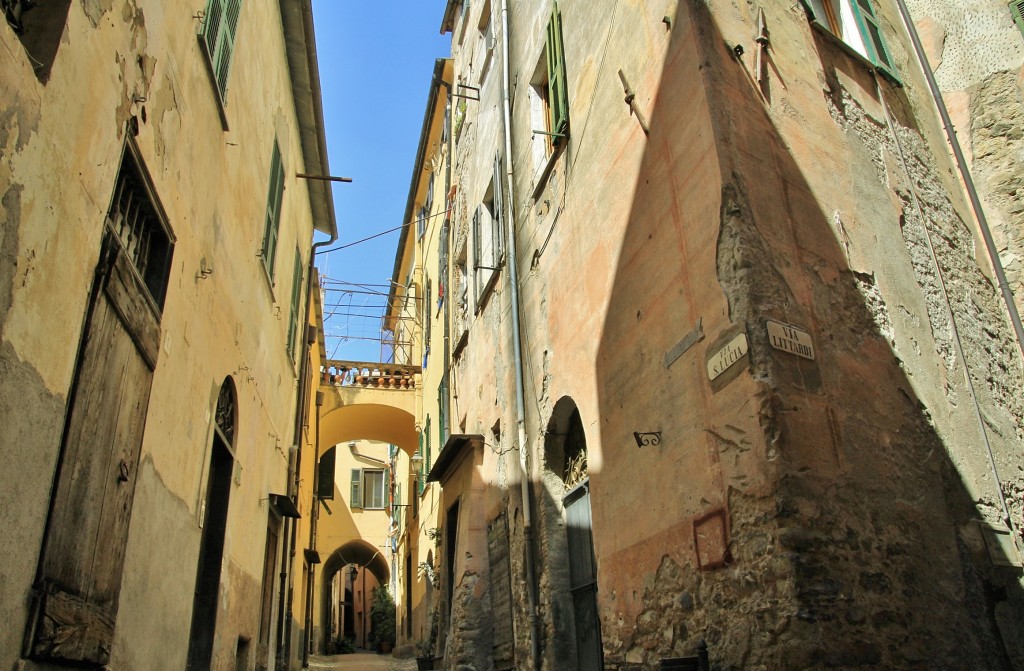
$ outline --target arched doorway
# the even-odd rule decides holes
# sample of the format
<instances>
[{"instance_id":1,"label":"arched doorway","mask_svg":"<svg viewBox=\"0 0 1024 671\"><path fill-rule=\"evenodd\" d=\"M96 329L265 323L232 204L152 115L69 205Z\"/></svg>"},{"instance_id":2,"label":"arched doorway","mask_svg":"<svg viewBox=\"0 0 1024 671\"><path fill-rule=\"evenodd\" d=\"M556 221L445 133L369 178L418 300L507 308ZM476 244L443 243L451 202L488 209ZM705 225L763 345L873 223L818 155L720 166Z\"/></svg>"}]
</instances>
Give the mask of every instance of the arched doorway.
<instances>
[{"instance_id":1,"label":"arched doorway","mask_svg":"<svg viewBox=\"0 0 1024 671\"><path fill-rule=\"evenodd\" d=\"M227 517L234 460L233 449L237 417L236 391L232 379L228 376L221 386L216 403L214 428L207 479L205 498L205 517L203 521L193 605L187 664L187 671L206 671L210 669L212 659Z\"/></svg>"},{"instance_id":2,"label":"arched doorway","mask_svg":"<svg viewBox=\"0 0 1024 671\"><path fill-rule=\"evenodd\" d=\"M597 574L593 546L590 488L585 431L579 411L572 399L563 396L556 404L548 429L545 447L545 467L560 477L564 487L562 502L569 562L569 589L572 599L575 629L575 639L578 668L589 671L603 669L603 658L599 616L597 604Z\"/></svg>"}]
</instances>

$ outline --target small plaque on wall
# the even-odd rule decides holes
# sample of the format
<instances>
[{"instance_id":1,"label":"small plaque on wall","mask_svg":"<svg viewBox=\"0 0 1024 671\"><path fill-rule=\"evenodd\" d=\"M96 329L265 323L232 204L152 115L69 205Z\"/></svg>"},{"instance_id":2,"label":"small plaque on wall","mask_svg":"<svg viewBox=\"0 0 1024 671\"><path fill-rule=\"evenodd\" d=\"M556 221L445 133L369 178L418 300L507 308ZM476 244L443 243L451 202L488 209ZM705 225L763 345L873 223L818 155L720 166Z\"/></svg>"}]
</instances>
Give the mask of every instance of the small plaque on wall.
<instances>
[{"instance_id":1,"label":"small plaque on wall","mask_svg":"<svg viewBox=\"0 0 1024 671\"><path fill-rule=\"evenodd\" d=\"M710 357L707 362L707 369L709 380L714 380L742 359L747 354L749 347L745 333L740 332Z\"/></svg>"},{"instance_id":2,"label":"small plaque on wall","mask_svg":"<svg viewBox=\"0 0 1024 671\"><path fill-rule=\"evenodd\" d=\"M810 333L795 326L767 319L766 324L770 344L774 349L782 351L811 360L815 359L814 348Z\"/></svg>"}]
</instances>

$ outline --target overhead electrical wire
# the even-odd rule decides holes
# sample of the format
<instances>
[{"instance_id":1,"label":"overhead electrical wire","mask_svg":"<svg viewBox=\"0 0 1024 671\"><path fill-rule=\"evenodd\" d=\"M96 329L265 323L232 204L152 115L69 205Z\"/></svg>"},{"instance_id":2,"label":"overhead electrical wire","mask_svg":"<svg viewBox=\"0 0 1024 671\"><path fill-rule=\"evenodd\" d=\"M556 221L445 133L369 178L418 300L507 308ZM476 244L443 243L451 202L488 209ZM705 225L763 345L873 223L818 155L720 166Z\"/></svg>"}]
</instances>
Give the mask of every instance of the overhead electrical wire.
<instances>
[{"instance_id":1,"label":"overhead electrical wire","mask_svg":"<svg viewBox=\"0 0 1024 671\"><path fill-rule=\"evenodd\" d=\"M427 217L421 218L381 232L372 235L365 238L341 245L328 249L318 250L316 254L323 254L348 248L368 241L400 230L404 228L415 224L421 221L425 221L450 212L449 208Z\"/></svg>"}]
</instances>

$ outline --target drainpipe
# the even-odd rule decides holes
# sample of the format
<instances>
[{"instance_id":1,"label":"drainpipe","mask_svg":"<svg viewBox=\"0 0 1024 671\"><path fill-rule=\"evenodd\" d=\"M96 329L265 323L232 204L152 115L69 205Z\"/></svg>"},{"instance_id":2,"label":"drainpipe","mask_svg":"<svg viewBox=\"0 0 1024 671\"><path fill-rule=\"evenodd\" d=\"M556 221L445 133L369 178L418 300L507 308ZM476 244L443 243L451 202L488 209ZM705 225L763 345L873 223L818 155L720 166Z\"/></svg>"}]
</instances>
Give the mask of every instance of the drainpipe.
<instances>
[{"instance_id":1,"label":"drainpipe","mask_svg":"<svg viewBox=\"0 0 1024 671\"><path fill-rule=\"evenodd\" d=\"M521 349L522 331L520 315L515 216L514 176L511 134L510 101L508 0L501 0L503 73L502 83L503 111L503 126L506 163L507 243L514 362L515 370L517 436L522 474L521 484L523 504L523 519L528 607L529 632L531 655L531 668L539 669L539 622L538 618L534 558L534 540L532 522L532 503L530 491L531 463L525 423L524 369Z\"/></svg>"},{"instance_id":2,"label":"drainpipe","mask_svg":"<svg viewBox=\"0 0 1024 671\"><path fill-rule=\"evenodd\" d=\"M298 493L301 476L302 432L308 407L310 380L311 374L309 361L312 347L316 340L311 341L308 335L305 340L302 364L299 381L299 388L294 435L296 453L294 470L289 488L294 502L298 508ZM278 669L288 669L291 654L292 616L294 604L293 586L289 583L287 587L287 608L280 608L278 651ZM284 532L290 536L282 553L282 569L279 602L284 605L286 585L288 574L292 573L297 544L298 520L285 520L291 527ZM338 238L336 226L332 226L331 238L312 245L307 271L307 281L304 313L306 317L307 330L313 287L313 275L315 268L315 258L319 248L332 245ZM317 430L319 433L319 405L317 411ZM311 516L317 508L314 504Z\"/></svg>"},{"instance_id":3,"label":"drainpipe","mask_svg":"<svg viewBox=\"0 0 1024 671\"><path fill-rule=\"evenodd\" d=\"M324 395L323 391L316 391L316 406L313 473L311 499L309 538L308 548L311 552L316 553L316 538L319 509L318 486L319 464L320 424L321 409L324 401ZM313 603L316 565L311 563L307 572L306 597L306 606L304 618L304 626L306 641L303 652L303 668L308 667L313 640L312 631Z\"/></svg>"},{"instance_id":4,"label":"drainpipe","mask_svg":"<svg viewBox=\"0 0 1024 671\"><path fill-rule=\"evenodd\" d=\"M954 128L921 42L904 0L896 0L899 10L912 42L916 56L927 80L928 86L943 123L944 129L950 144L981 231L1007 311L1014 329L1020 354L1024 358L1024 329L993 238L969 169Z\"/></svg>"},{"instance_id":5,"label":"drainpipe","mask_svg":"<svg viewBox=\"0 0 1024 671\"><path fill-rule=\"evenodd\" d=\"M310 93L315 121L317 148L320 172L329 175L321 88L316 50L311 0L303 0L301 8L306 51L306 61L310 76ZM292 580L287 580L288 575L294 575L294 564L297 544L298 520L289 520L290 528L286 558L287 574L282 568L281 613L279 621L279 654L277 662L279 670L290 668L294 596ZM296 453L295 466L291 488L294 503L298 504L298 494L301 469L301 456L302 430L305 423L309 397L311 344L307 336L299 381L299 388L294 435ZM315 269L315 259L318 249L333 244L338 239L337 224L335 218L333 196L330 185L325 185L324 193L329 221L330 239L312 245L308 266L304 313L307 327L313 287L313 273ZM285 586L288 582L286 608L284 602Z\"/></svg>"}]
</instances>

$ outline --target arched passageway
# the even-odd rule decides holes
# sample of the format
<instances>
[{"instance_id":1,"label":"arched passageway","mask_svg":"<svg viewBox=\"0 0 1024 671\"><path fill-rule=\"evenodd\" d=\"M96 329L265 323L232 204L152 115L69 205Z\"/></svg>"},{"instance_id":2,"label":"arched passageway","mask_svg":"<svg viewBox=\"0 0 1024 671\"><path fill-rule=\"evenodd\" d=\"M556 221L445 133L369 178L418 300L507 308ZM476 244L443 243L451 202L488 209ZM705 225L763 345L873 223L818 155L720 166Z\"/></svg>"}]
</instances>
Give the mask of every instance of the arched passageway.
<instances>
[{"instance_id":1,"label":"arched passageway","mask_svg":"<svg viewBox=\"0 0 1024 671\"><path fill-rule=\"evenodd\" d=\"M334 640L346 638L352 640L361 647L366 647L369 614L364 607L368 601L365 597L376 585L387 585L390 579L389 566L382 550L360 539L345 543L333 551L323 564L320 588L321 621L327 647Z\"/></svg>"}]
</instances>

